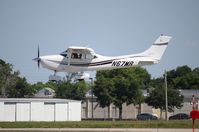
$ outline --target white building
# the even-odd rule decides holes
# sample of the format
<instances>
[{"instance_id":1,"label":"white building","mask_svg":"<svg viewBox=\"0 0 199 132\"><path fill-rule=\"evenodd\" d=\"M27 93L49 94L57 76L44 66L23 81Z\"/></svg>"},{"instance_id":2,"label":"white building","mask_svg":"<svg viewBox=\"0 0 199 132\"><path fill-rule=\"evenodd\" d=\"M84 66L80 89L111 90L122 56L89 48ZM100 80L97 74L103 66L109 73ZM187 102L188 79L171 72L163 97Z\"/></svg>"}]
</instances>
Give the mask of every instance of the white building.
<instances>
[{"instance_id":1,"label":"white building","mask_svg":"<svg viewBox=\"0 0 199 132\"><path fill-rule=\"evenodd\" d=\"M47 87L45 88L44 88L38 91L34 96L34 97L39 98L53 98L55 95L55 91L52 89Z\"/></svg>"},{"instance_id":2,"label":"white building","mask_svg":"<svg viewBox=\"0 0 199 132\"><path fill-rule=\"evenodd\" d=\"M0 121L12 121L10 122L17 121L81 121L81 101L62 99L49 99L27 98L0 98Z\"/></svg>"}]
</instances>

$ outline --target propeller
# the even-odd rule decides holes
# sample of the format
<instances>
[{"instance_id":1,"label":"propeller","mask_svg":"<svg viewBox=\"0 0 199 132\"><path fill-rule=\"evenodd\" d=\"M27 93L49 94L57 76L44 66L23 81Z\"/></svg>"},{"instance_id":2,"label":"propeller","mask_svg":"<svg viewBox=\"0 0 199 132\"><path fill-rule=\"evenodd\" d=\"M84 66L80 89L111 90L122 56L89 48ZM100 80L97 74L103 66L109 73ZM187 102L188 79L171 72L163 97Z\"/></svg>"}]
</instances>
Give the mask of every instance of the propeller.
<instances>
[{"instance_id":1,"label":"propeller","mask_svg":"<svg viewBox=\"0 0 199 132\"><path fill-rule=\"evenodd\" d=\"M37 58L32 59L37 62L38 68L40 68L40 60L41 62L40 53L39 46L38 44L38 49Z\"/></svg>"}]
</instances>

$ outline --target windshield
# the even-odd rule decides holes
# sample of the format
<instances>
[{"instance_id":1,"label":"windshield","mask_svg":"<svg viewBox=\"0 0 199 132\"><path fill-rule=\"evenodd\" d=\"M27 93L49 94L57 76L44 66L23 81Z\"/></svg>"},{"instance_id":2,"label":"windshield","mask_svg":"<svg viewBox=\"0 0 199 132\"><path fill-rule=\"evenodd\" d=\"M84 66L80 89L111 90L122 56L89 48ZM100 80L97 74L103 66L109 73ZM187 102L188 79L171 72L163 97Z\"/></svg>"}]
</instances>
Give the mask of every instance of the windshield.
<instances>
[{"instance_id":1,"label":"windshield","mask_svg":"<svg viewBox=\"0 0 199 132\"><path fill-rule=\"evenodd\" d=\"M63 57L67 57L67 50L63 52L59 55L65 56Z\"/></svg>"}]
</instances>

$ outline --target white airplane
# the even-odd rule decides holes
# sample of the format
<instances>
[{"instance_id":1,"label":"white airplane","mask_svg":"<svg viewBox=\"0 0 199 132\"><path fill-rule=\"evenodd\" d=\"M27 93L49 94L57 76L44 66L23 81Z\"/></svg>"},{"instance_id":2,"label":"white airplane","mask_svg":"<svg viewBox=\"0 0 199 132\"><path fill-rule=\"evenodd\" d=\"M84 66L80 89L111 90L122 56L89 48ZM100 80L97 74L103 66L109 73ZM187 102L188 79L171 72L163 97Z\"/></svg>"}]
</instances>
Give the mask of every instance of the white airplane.
<instances>
[{"instance_id":1,"label":"white airplane","mask_svg":"<svg viewBox=\"0 0 199 132\"><path fill-rule=\"evenodd\" d=\"M111 57L103 56L96 53L95 53L93 49L85 47L70 47L59 55L54 55L40 56L39 53L39 47L38 50L38 57L32 60L37 61L39 67L41 62L42 67L47 69L52 70L56 73L57 72L78 73L82 73L86 71L93 71L110 69L123 68L131 67L135 66L139 66L156 64L160 61L163 54L171 38L172 37L168 36L161 35L146 51L136 54L125 55L121 56Z\"/></svg>"}]
</instances>

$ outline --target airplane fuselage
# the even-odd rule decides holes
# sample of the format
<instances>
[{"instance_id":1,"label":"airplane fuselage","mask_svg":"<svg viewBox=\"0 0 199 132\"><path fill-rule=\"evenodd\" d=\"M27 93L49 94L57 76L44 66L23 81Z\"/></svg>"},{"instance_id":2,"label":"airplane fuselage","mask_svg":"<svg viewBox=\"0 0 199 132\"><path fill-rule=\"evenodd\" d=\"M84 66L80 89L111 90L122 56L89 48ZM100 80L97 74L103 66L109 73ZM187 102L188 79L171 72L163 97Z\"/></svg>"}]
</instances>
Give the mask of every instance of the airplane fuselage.
<instances>
[{"instance_id":1,"label":"airplane fuselage","mask_svg":"<svg viewBox=\"0 0 199 132\"><path fill-rule=\"evenodd\" d=\"M44 68L59 72L75 72L79 71L81 72L85 71L102 70L113 69L120 68L124 68L136 66L140 65L141 67L142 63L139 63L139 59L143 58L144 57L129 56L128 58L124 58L127 56L109 57L99 57L91 60L85 59L70 59L70 65L68 58L64 57L60 55L50 55L48 56L41 56L40 58L40 62ZM146 56L145 59L146 60L148 61L148 65L153 64L158 62L159 61L152 60L149 56L147 60Z\"/></svg>"},{"instance_id":2,"label":"airplane fuselage","mask_svg":"<svg viewBox=\"0 0 199 132\"><path fill-rule=\"evenodd\" d=\"M63 72L74 73L87 71L102 70L121 68L126 68L128 67L139 66L156 64L160 61L163 54L171 38L172 37L161 35L148 49L143 52L136 54L127 55L114 57L109 57L100 55L95 53L91 48L83 47L70 47L66 50L60 54L58 55L39 56L39 48L38 51L38 57L34 59L34 60L38 62L38 67L41 63L43 67L56 72Z\"/></svg>"}]
</instances>

